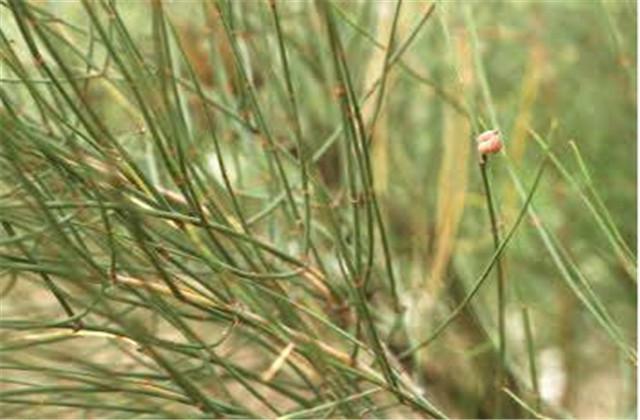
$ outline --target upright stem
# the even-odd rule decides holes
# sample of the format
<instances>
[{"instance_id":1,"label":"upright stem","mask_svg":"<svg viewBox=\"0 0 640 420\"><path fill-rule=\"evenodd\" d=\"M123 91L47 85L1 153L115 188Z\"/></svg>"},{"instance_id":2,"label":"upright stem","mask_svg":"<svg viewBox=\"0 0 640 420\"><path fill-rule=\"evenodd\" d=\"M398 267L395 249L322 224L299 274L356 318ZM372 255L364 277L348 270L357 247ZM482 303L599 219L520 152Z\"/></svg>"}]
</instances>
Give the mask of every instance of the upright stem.
<instances>
[{"instance_id":1,"label":"upright stem","mask_svg":"<svg viewBox=\"0 0 640 420\"><path fill-rule=\"evenodd\" d=\"M531 322L529 314L529 310L526 306L522 306L522 312L523 322L525 329L527 348L529 363L530 375L533 389L535 396L535 409L540 411L541 407L541 400L538 382L538 376L535 358L535 352Z\"/></svg>"},{"instance_id":2,"label":"upright stem","mask_svg":"<svg viewBox=\"0 0 640 420\"><path fill-rule=\"evenodd\" d=\"M502 391L504 379L504 371L506 356L505 323L504 277L501 260L499 258L496 263L497 277L498 326L499 336L499 356L498 365L496 368L496 411L495 415L498 419L502 414ZM479 164L483 182L492 231L495 249L497 250L500 244L500 235L497 223L496 214L486 167L488 159L487 155L482 155Z\"/></svg>"}]
</instances>

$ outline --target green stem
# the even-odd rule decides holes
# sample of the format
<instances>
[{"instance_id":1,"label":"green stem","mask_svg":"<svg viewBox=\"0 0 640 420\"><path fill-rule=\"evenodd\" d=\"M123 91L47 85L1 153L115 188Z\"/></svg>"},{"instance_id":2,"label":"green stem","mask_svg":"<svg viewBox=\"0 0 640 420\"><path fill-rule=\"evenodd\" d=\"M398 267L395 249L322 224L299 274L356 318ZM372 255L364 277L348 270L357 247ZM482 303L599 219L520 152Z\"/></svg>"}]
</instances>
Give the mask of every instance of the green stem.
<instances>
[{"instance_id":1,"label":"green stem","mask_svg":"<svg viewBox=\"0 0 640 420\"><path fill-rule=\"evenodd\" d=\"M414 345L397 356L400 361L405 360L414 353L430 344L462 313L463 309L470 303L471 299L475 296L495 265L498 261L501 255L515 233L520 224L528 212L531 202L539 184L546 162L545 158L538 170L534 181L521 210L513 224L481 273L465 297L455 309L450 314L434 331L428 338Z\"/></svg>"},{"instance_id":2,"label":"green stem","mask_svg":"<svg viewBox=\"0 0 640 420\"><path fill-rule=\"evenodd\" d=\"M525 328L527 351L529 362L529 366L532 385L535 396L535 406L536 410L540 410L541 404L541 398L539 389L537 367L535 359L535 352L531 322L529 312L529 308L523 305L522 310L523 323Z\"/></svg>"},{"instance_id":3,"label":"green stem","mask_svg":"<svg viewBox=\"0 0 640 420\"><path fill-rule=\"evenodd\" d=\"M503 385L504 379L504 369L506 357L505 317L505 298L504 291L505 285L503 267L500 259L498 259L496 264L497 282L498 323L499 343L499 357L498 364L496 368L496 409L495 416L500 418L502 410L502 394L501 390L506 384ZM488 156L482 155L479 164L487 203L487 207L489 215L494 243L495 251L499 248L501 242L494 203L491 191L491 187L487 173L487 168Z\"/></svg>"}]
</instances>

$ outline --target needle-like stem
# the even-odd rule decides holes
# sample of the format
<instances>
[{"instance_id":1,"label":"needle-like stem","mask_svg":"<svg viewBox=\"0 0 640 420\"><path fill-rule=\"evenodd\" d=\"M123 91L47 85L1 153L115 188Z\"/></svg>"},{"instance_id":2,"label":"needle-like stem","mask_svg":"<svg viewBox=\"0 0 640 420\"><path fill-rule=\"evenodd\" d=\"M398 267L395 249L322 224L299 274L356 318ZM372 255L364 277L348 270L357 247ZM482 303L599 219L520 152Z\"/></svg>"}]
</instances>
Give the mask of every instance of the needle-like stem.
<instances>
[{"instance_id":1,"label":"needle-like stem","mask_svg":"<svg viewBox=\"0 0 640 420\"><path fill-rule=\"evenodd\" d=\"M506 357L505 317L504 274L502 264L500 259L496 262L497 284L498 322L499 344L499 357L496 372L496 417L500 417L502 409L501 404L502 395L500 391L504 385L504 368ZM495 206L491 191L491 185L488 177L487 170L488 157L485 155L481 155L479 164L485 193L495 249L499 248L500 242L500 234L497 221Z\"/></svg>"}]
</instances>

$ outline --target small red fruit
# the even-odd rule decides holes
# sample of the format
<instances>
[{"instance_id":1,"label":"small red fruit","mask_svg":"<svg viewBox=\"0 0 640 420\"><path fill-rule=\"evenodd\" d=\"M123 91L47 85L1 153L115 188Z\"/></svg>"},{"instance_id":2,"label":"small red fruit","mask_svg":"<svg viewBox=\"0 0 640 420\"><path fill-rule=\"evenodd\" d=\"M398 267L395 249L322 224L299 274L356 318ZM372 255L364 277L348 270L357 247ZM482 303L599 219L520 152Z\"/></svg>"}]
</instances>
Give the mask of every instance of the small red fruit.
<instances>
[{"instance_id":1,"label":"small red fruit","mask_svg":"<svg viewBox=\"0 0 640 420\"><path fill-rule=\"evenodd\" d=\"M484 132L477 137L476 140L478 144L478 152L482 155L494 154L498 152L502 149L502 142L499 130L491 130Z\"/></svg>"}]
</instances>

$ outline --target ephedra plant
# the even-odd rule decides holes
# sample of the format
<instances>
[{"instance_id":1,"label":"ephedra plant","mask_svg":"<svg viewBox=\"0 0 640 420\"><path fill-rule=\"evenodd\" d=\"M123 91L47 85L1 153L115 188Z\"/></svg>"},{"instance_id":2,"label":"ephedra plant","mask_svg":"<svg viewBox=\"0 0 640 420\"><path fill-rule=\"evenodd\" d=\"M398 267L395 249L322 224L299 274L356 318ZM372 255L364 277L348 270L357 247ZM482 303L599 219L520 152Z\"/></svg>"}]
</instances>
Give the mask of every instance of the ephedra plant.
<instances>
[{"instance_id":1,"label":"ephedra plant","mask_svg":"<svg viewBox=\"0 0 640 420\"><path fill-rule=\"evenodd\" d=\"M160 1L1 1L0 6L0 291L1 295L0 412L3 418L159 418L326 418L633 417L635 412L635 212L622 211L636 205L628 172L615 173L620 191L605 191L597 164L616 158L621 168L635 167L628 141L605 157L593 151L600 135L581 129L592 122L579 111L596 105L620 140L635 132L635 123L606 116L635 112L635 99L624 96L635 84L635 38L627 34L634 4L503 4L410 2ZM585 31L608 46L589 58L600 65L600 74L577 73L571 55ZM582 92L555 83L569 71L576 80L594 82ZM548 23L549 39L535 31L537 19ZM555 25L557 13L585 18ZM571 115L563 100L582 94ZM595 382L608 390L599 397Z\"/></svg>"}]
</instances>

